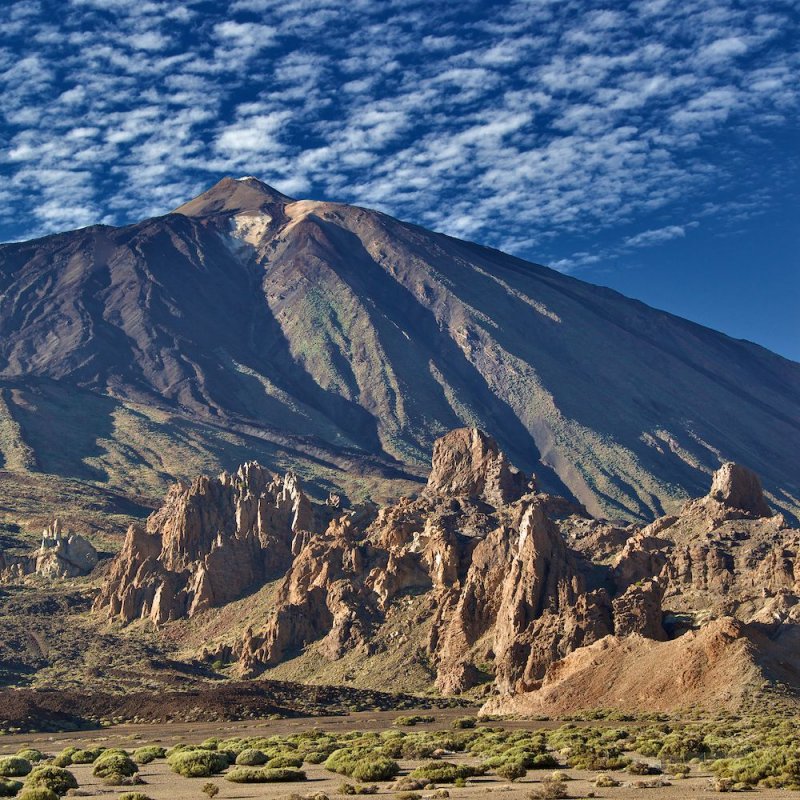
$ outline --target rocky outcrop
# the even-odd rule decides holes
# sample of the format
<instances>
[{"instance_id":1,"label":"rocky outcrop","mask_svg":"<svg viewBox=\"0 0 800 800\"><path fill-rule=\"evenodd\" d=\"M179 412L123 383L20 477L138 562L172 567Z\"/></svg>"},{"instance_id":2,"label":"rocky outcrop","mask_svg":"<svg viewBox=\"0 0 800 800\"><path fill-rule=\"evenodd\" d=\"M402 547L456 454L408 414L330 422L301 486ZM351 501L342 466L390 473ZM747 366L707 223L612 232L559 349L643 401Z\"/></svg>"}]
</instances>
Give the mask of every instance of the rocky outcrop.
<instances>
[{"instance_id":1,"label":"rocky outcrop","mask_svg":"<svg viewBox=\"0 0 800 800\"><path fill-rule=\"evenodd\" d=\"M643 528L590 520L583 508L534 491L534 484L513 468L491 438L476 429L458 429L436 441L430 479L421 497L403 499L374 513L355 513L332 499L323 506L310 503L291 474L281 479L250 463L234 474L177 486L145 526L132 528L96 604L99 609L127 621L146 616L159 624L209 611L272 581L267 609L204 650L206 658L235 663L244 675L281 667L294 660L307 665L345 662L368 673L373 663L414 662L431 671L441 693L460 693L484 684L503 697L526 698L521 707L533 707L569 676L580 673L582 682L594 680L592 652L609 671L607 660L633 658L633 653L674 652L656 647L722 619L730 621L699 642L719 643L740 635L752 642L793 642L797 627L800 568L798 533L779 515L768 516L750 472L727 464L714 476L711 494ZM704 648L684 643L674 651L698 665Z\"/></svg>"},{"instance_id":2,"label":"rocky outcrop","mask_svg":"<svg viewBox=\"0 0 800 800\"><path fill-rule=\"evenodd\" d=\"M43 533L42 540L35 564L35 572L53 578L66 578L77 577L89 574L99 562L98 552L86 538L77 534L64 532L61 522L57 518Z\"/></svg>"},{"instance_id":3,"label":"rocky outcrop","mask_svg":"<svg viewBox=\"0 0 800 800\"><path fill-rule=\"evenodd\" d=\"M94 546L82 535L64 531L61 521L57 519L43 531L40 547L36 553L24 554L11 554L0 552L0 576L8 578L18 578L32 574L37 574L54 579L73 578L88 575L98 563L99 555Z\"/></svg>"},{"instance_id":4,"label":"rocky outcrop","mask_svg":"<svg viewBox=\"0 0 800 800\"><path fill-rule=\"evenodd\" d=\"M159 624L233 601L247 591L285 573L305 534L316 532L324 525L325 508L314 507L300 488L296 476L288 472L282 479L252 462L244 465L234 474L223 473L219 478L200 477L190 485L178 484L170 491L162 508L148 519L146 525L131 525L123 546L95 603L95 608L127 622L144 616Z\"/></svg>"},{"instance_id":5,"label":"rocky outcrop","mask_svg":"<svg viewBox=\"0 0 800 800\"><path fill-rule=\"evenodd\" d=\"M772 513L764 497L762 486L758 476L750 470L738 464L728 462L715 472L709 497L728 508L742 511L755 517L769 517Z\"/></svg>"},{"instance_id":6,"label":"rocky outcrop","mask_svg":"<svg viewBox=\"0 0 800 800\"><path fill-rule=\"evenodd\" d=\"M433 495L450 496L465 496L470 498L481 499L494 506L500 506L516 501L526 492L528 481L524 474L511 465L494 440L476 428L464 428L451 431L433 444L432 468L427 485L427 491Z\"/></svg>"}]
</instances>

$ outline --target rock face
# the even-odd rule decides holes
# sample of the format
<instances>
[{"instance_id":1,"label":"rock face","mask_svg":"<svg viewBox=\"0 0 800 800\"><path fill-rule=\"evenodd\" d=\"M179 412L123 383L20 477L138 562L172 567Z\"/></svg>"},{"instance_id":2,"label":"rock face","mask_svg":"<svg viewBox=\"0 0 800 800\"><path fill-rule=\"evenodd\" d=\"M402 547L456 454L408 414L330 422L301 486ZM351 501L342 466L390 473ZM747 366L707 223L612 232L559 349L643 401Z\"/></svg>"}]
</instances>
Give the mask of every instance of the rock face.
<instances>
[{"instance_id":1,"label":"rock face","mask_svg":"<svg viewBox=\"0 0 800 800\"><path fill-rule=\"evenodd\" d=\"M98 563L99 555L93 545L82 535L64 532L61 521L57 519L43 531L40 549L34 554L7 554L0 551L0 577L17 578L32 574L37 574L54 579L78 577L88 575Z\"/></svg>"},{"instance_id":2,"label":"rock face","mask_svg":"<svg viewBox=\"0 0 800 800\"><path fill-rule=\"evenodd\" d=\"M491 505L500 506L516 501L527 491L527 481L524 475L509 463L505 454L500 451L496 442L477 428L463 428L452 431L435 442L433 447L432 468L427 484L427 491L433 495L460 496L484 500Z\"/></svg>"},{"instance_id":3,"label":"rock face","mask_svg":"<svg viewBox=\"0 0 800 800\"><path fill-rule=\"evenodd\" d=\"M159 497L175 479L188 480L200 471L230 469L244 453L277 471L290 464L310 477L316 497L335 487L355 498L379 500L417 491L440 433L469 424L494 431L501 449L545 491L571 497L597 516L643 522L677 510L687 499L703 493L720 458L746 464L760 474L774 508L799 516L800 364L550 269L349 205L288 198L256 179L226 179L173 213L120 228L98 225L29 242L0 244L0 464L29 475L41 470ZM453 486L460 491L488 491L494 503L517 494L517 482L497 473L485 487Z\"/></svg>"},{"instance_id":4,"label":"rock face","mask_svg":"<svg viewBox=\"0 0 800 800\"><path fill-rule=\"evenodd\" d=\"M743 466L732 463L727 463L714 473L712 485L709 497L727 507L733 509L743 511L756 517L769 517L772 513L764 497L762 487L758 477L755 473Z\"/></svg>"},{"instance_id":5,"label":"rock face","mask_svg":"<svg viewBox=\"0 0 800 800\"><path fill-rule=\"evenodd\" d=\"M159 624L237 599L247 590L284 573L291 564L293 548L298 548L304 534L316 531L320 524L310 502L300 488L296 476L290 472L280 479L253 462L244 465L234 474L223 473L219 478L199 477L191 485L177 484L169 493L163 507L149 518L145 526L131 525L122 549L96 602L96 606L128 621L140 617L148 617Z\"/></svg>"},{"instance_id":6,"label":"rock face","mask_svg":"<svg viewBox=\"0 0 800 800\"><path fill-rule=\"evenodd\" d=\"M425 491L416 499L404 498L370 516L345 510L335 501L322 506L309 502L291 474L281 479L250 463L235 474L176 487L144 528L132 528L95 607L126 622L147 616L159 625L188 616L214 620L213 610L271 581L269 613L251 618L204 649L204 658L234 662L245 675L297 664L342 663L375 674L374 663L424 663L443 694L461 693L482 684L505 699L495 707L539 708L544 697L551 703L561 680L583 685L596 679L592 654L602 654L597 669L613 670L613 659L634 659L633 652L676 653L696 666L704 645L666 647L688 634L715 645L719 672L732 663L723 644L731 638L766 647L789 646L800 618L800 533L767 507L750 472L726 463L715 475L711 494L645 527L621 528L590 519L580 507L535 491L486 434L476 429L458 429L436 441L431 475ZM730 621L706 636L706 626L723 618Z\"/></svg>"},{"instance_id":7,"label":"rock face","mask_svg":"<svg viewBox=\"0 0 800 800\"><path fill-rule=\"evenodd\" d=\"M99 557L96 549L88 540L77 534L65 534L59 520L55 520L53 524L44 530L39 552L36 558L35 572L53 578L77 577L89 574L98 563Z\"/></svg>"}]
</instances>

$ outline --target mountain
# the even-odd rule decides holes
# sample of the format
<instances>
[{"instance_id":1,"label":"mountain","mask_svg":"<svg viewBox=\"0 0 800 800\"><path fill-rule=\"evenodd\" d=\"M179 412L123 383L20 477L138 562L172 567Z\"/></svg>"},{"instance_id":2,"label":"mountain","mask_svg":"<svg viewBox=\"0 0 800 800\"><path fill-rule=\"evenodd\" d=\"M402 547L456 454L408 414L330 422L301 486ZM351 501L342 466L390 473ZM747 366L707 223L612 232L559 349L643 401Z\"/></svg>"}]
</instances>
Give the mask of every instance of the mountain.
<instances>
[{"instance_id":1,"label":"mountain","mask_svg":"<svg viewBox=\"0 0 800 800\"><path fill-rule=\"evenodd\" d=\"M448 430L465 425L491 430L511 460L551 492L575 498L594 516L646 520L676 509L686 498L704 493L712 472L727 460L743 463L761 475L770 503L791 516L800 512L800 366L749 342L739 341L585 282L476 244L460 241L363 208L287 197L254 178L226 179L170 214L124 227L97 226L0 248L0 475L6 481L52 477L128 497L156 498L172 482L256 459L271 470L296 470L314 497L336 489L353 502L421 491L434 440Z\"/></svg>"},{"instance_id":2,"label":"mountain","mask_svg":"<svg viewBox=\"0 0 800 800\"><path fill-rule=\"evenodd\" d=\"M96 616L129 625L134 634L149 630L188 660L214 665L232 678L257 676L400 690L437 688L442 694L490 695L486 710L504 714L547 714L589 708L672 710L689 707L742 709L759 700L800 697L800 674L796 661L800 615L800 532L767 506L757 475L730 462L715 472L707 495L648 525L620 527L590 518L580 506L544 492L510 464L493 439L477 429L456 429L435 442L431 472L422 495L384 507L347 510L310 501L293 473L280 478L252 462L237 471L174 486L161 509L141 525L132 525L93 602Z\"/></svg>"}]
</instances>

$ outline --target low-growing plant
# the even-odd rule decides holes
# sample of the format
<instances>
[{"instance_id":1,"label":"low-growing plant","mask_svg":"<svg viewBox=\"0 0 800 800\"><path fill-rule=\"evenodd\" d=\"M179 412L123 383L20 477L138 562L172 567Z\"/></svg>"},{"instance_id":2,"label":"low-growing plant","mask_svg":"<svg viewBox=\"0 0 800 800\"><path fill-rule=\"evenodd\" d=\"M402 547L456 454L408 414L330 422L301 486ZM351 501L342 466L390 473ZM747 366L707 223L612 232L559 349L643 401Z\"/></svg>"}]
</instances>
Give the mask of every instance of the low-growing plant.
<instances>
[{"instance_id":1,"label":"low-growing plant","mask_svg":"<svg viewBox=\"0 0 800 800\"><path fill-rule=\"evenodd\" d=\"M397 717L394 721L392 725L404 727L412 727L420 724L431 723L435 722L435 717L430 715L404 715Z\"/></svg>"},{"instance_id":2,"label":"low-growing plant","mask_svg":"<svg viewBox=\"0 0 800 800\"><path fill-rule=\"evenodd\" d=\"M543 780L541 784L533 788L529 796L533 800L561 800L568 796L566 783L561 781Z\"/></svg>"},{"instance_id":3,"label":"low-growing plant","mask_svg":"<svg viewBox=\"0 0 800 800\"><path fill-rule=\"evenodd\" d=\"M331 771L348 776L360 782L368 782L389 780L396 776L400 770L399 764L393 759L383 756L377 756L365 749L351 748L344 748L334 751L325 761L325 768Z\"/></svg>"},{"instance_id":4,"label":"low-growing plant","mask_svg":"<svg viewBox=\"0 0 800 800\"><path fill-rule=\"evenodd\" d=\"M173 771L185 777L208 777L223 771L229 766L229 760L226 755L210 750L198 749L200 750L183 750L175 752L168 758L168 764Z\"/></svg>"},{"instance_id":5,"label":"low-growing plant","mask_svg":"<svg viewBox=\"0 0 800 800\"><path fill-rule=\"evenodd\" d=\"M241 766L260 766L266 764L269 759L263 751L253 748L249 748L240 752L236 757L235 764Z\"/></svg>"},{"instance_id":6,"label":"low-growing plant","mask_svg":"<svg viewBox=\"0 0 800 800\"><path fill-rule=\"evenodd\" d=\"M58 800L59 796L52 790L45 787L38 787L24 790L22 793L17 796L17 800Z\"/></svg>"},{"instance_id":7,"label":"low-growing plant","mask_svg":"<svg viewBox=\"0 0 800 800\"><path fill-rule=\"evenodd\" d=\"M477 717L470 716L466 716L453 721L452 726L455 729L472 729L476 728L478 720Z\"/></svg>"},{"instance_id":8,"label":"low-growing plant","mask_svg":"<svg viewBox=\"0 0 800 800\"><path fill-rule=\"evenodd\" d=\"M0 779L0 797L12 797L18 794L20 790L23 786L22 782L8 778Z\"/></svg>"},{"instance_id":9,"label":"low-growing plant","mask_svg":"<svg viewBox=\"0 0 800 800\"><path fill-rule=\"evenodd\" d=\"M153 800L148 795L142 792L127 792L120 794L118 800Z\"/></svg>"},{"instance_id":10,"label":"low-growing plant","mask_svg":"<svg viewBox=\"0 0 800 800\"><path fill-rule=\"evenodd\" d=\"M19 756L11 756L0 759L0 776L5 777L19 777L28 775L33 768L31 762L26 759Z\"/></svg>"},{"instance_id":11,"label":"low-growing plant","mask_svg":"<svg viewBox=\"0 0 800 800\"><path fill-rule=\"evenodd\" d=\"M140 765L148 764L157 759L165 758L166 752L166 748L156 745L148 745L137 748L133 753L132 757L135 762Z\"/></svg>"},{"instance_id":12,"label":"low-growing plant","mask_svg":"<svg viewBox=\"0 0 800 800\"><path fill-rule=\"evenodd\" d=\"M226 780L237 783L269 783L302 781L306 780L306 774L303 770L289 767L277 769L272 769L264 767L235 767L225 775Z\"/></svg>"},{"instance_id":13,"label":"low-growing plant","mask_svg":"<svg viewBox=\"0 0 800 800\"><path fill-rule=\"evenodd\" d=\"M494 770L499 777L512 782L524 777L527 773L527 770L521 762L509 761L501 765Z\"/></svg>"},{"instance_id":14,"label":"low-growing plant","mask_svg":"<svg viewBox=\"0 0 800 800\"><path fill-rule=\"evenodd\" d=\"M120 785L123 783L122 779L130 777L134 775L138 772L138 766L129 756L119 752L111 751L106 751L94 762L93 773L94 776L100 778L111 785Z\"/></svg>"},{"instance_id":15,"label":"low-growing plant","mask_svg":"<svg viewBox=\"0 0 800 800\"><path fill-rule=\"evenodd\" d=\"M73 764L90 764L95 762L105 752L101 747L96 749L80 749L73 752L71 756L71 760Z\"/></svg>"},{"instance_id":16,"label":"low-growing plant","mask_svg":"<svg viewBox=\"0 0 800 800\"><path fill-rule=\"evenodd\" d=\"M42 765L34 768L26 778L24 786L24 790L41 789L49 789L57 795L62 797L69 789L78 789L78 783L73 773L66 769L50 765Z\"/></svg>"},{"instance_id":17,"label":"low-growing plant","mask_svg":"<svg viewBox=\"0 0 800 800\"><path fill-rule=\"evenodd\" d=\"M32 763L39 763L45 758L44 754L39 750L34 748L24 748L17 752L15 755Z\"/></svg>"},{"instance_id":18,"label":"low-growing plant","mask_svg":"<svg viewBox=\"0 0 800 800\"><path fill-rule=\"evenodd\" d=\"M620 781L605 773L601 773L596 776L594 784L596 788L612 788L620 785Z\"/></svg>"},{"instance_id":19,"label":"low-growing plant","mask_svg":"<svg viewBox=\"0 0 800 800\"><path fill-rule=\"evenodd\" d=\"M353 796L370 795L377 794L378 790L378 786L375 784L362 785L364 784L353 784L346 782L339 785L337 792L343 795Z\"/></svg>"},{"instance_id":20,"label":"low-growing plant","mask_svg":"<svg viewBox=\"0 0 800 800\"><path fill-rule=\"evenodd\" d=\"M283 754L270 758L266 763L266 768L277 769L285 767L290 767L299 768L303 766L304 759L302 757Z\"/></svg>"},{"instance_id":21,"label":"low-growing plant","mask_svg":"<svg viewBox=\"0 0 800 800\"><path fill-rule=\"evenodd\" d=\"M424 780L429 783L453 783L457 780L461 780L485 774L486 770L484 766L473 766L443 761L433 761L415 769L410 773L410 777Z\"/></svg>"}]
</instances>

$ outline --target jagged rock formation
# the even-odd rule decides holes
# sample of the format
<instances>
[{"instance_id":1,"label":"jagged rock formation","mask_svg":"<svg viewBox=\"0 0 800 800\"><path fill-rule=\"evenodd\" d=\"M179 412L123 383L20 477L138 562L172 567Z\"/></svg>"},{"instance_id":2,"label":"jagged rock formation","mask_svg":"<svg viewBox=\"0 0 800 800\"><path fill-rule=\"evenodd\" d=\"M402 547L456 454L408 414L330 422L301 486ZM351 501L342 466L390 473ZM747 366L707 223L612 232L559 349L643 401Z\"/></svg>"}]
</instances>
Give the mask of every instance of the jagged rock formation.
<instances>
[{"instance_id":1,"label":"jagged rock formation","mask_svg":"<svg viewBox=\"0 0 800 800\"><path fill-rule=\"evenodd\" d=\"M494 440L476 428L456 429L434 442L431 471L426 487L428 492L434 495L463 496L481 499L492 505L501 506L517 500L527 491L527 481L524 474L511 465Z\"/></svg>"},{"instance_id":2,"label":"jagged rock formation","mask_svg":"<svg viewBox=\"0 0 800 800\"><path fill-rule=\"evenodd\" d=\"M149 518L145 526L132 525L95 606L127 620L146 616L159 624L223 604L239 597L246 591L284 573L292 562L293 551L299 550L303 537L317 531L322 524L316 511L300 488L296 476L289 472L281 479L255 463L249 462L233 474L224 473L218 478L199 477L190 485L178 484L171 489L162 508Z\"/></svg>"},{"instance_id":3,"label":"jagged rock formation","mask_svg":"<svg viewBox=\"0 0 800 800\"><path fill-rule=\"evenodd\" d=\"M157 497L173 479L232 468L251 457L275 471L296 470L317 498L336 487L357 500L383 500L420 489L435 439L444 431L466 425L492 429L512 462L536 475L540 490L571 496L596 516L641 521L676 512L685 500L706 491L712 472L724 459L746 464L760 474L774 508L800 514L800 365L558 272L356 207L286 197L253 178L226 179L169 215L120 228L99 225L30 242L0 245L0 468L26 476L37 470ZM491 505L520 491L513 478L497 475Z\"/></svg>"},{"instance_id":4,"label":"jagged rock formation","mask_svg":"<svg viewBox=\"0 0 800 800\"><path fill-rule=\"evenodd\" d=\"M538 707L560 682L594 679L591 652L610 671L608 660L642 649L649 653L682 640L678 651L694 665L706 644L740 638L785 647L796 635L800 607L800 531L790 528L780 514L772 515L751 472L727 463L716 473L710 495L686 504L680 514L655 521L642 529L592 521L579 506L551 496L535 493L533 484L509 465L495 442L477 429L459 429L437 440L427 489L417 499L404 498L370 516L307 500L292 476L271 479L261 467L246 465L235 475L176 487L143 529L132 528L95 607L126 622L149 616L156 624L191 616L241 597L266 581L277 580L266 615L204 650L205 658L236 663L245 675L276 668L311 653L331 665L355 654L366 671L372 658L422 659L431 664L436 685L444 694L463 692L488 681L501 697L520 698L521 708ZM616 542L618 546L591 552L598 541ZM492 707L510 709L516 700L497 701ZM732 620L707 634L709 623Z\"/></svg>"},{"instance_id":5,"label":"jagged rock formation","mask_svg":"<svg viewBox=\"0 0 800 800\"><path fill-rule=\"evenodd\" d=\"M35 554L19 555L0 552L0 576L19 577L30 574L39 574L49 578L70 578L88 575L99 562L98 552L88 540L79 534L64 532L61 521L57 519L43 531L40 548Z\"/></svg>"}]
</instances>

